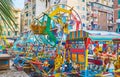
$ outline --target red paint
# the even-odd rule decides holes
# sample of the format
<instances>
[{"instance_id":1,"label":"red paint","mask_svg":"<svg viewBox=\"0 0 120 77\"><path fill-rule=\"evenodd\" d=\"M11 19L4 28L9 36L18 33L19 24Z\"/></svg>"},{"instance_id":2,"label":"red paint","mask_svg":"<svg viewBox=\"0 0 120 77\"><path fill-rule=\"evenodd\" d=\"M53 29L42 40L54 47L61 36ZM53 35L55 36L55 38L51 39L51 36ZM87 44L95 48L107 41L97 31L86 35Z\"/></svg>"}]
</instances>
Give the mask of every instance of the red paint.
<instances>
[{"instance_id":1,"label":"red paint","mask_svg":"<svg viewBox=\"0 0 120 77\"><path fill-rule=\"evenodd\" d=\"M83 53L84 51L84 49L71 49L71 52L74 53Z\"/></svg>"}]
</instances>

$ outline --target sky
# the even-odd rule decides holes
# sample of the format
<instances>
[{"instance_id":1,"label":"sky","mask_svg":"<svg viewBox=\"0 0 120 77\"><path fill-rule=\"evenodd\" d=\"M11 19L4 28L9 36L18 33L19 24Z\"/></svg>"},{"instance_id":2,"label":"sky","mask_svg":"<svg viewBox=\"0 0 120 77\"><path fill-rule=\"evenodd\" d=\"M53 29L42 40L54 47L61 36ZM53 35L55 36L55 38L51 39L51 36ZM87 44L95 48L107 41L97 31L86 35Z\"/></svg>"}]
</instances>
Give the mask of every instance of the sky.
<instances>
[{"instance_id":1,"label":"sky","mask_svg":"<svg viewBox=\"0 0 120 77\"><path fill-rule=\"evenodd\" d=\"M14 6L17 8L23 9L24 5L24 0L13 0Z\"/></svg>"}]
</instances>

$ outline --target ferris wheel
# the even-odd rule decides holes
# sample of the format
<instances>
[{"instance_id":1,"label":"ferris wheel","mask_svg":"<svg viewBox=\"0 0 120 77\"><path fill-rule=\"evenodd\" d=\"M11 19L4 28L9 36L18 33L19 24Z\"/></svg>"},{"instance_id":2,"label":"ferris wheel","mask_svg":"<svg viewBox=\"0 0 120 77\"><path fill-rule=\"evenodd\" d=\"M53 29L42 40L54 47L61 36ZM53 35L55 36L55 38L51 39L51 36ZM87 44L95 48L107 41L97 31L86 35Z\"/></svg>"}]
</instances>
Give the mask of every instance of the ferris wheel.
<instances>
[{"instance_id":1,"label":"ferris wheel","mask_svg":"<svg viewBox=\"0 0 120 77\"><path fill-rule=\"evenodd\" d=\"M50 8L41 14L36 18L34 18L33 22L30 27L31 27L32 32L36 35L37 35L37 39L41 39L44 43L49 44L53 46L55 46L58 41L65 41L67 36L71 30L77 30L81 29L81 22L82 24L80 17L76 11L75 12L74 8L64 4L57 4L50 7ZM58 2L61 0L57 0Z\"/></svg>"}]
</instances>

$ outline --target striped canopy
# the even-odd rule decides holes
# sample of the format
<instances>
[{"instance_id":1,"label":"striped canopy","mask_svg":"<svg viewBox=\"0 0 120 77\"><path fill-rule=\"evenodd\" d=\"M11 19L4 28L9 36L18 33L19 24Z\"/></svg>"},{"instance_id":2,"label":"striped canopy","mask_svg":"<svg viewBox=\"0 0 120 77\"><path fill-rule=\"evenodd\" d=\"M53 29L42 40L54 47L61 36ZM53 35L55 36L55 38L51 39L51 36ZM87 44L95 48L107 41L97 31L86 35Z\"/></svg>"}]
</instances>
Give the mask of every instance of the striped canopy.
<instances>
[{"instance_id":1,"label":"striped canopy","mask_svg":"<svg viewBox=\"0 0 120 77\"><path fill-rule=\"evenodd\" d=\"M74 40L86 38L88 37L88 33L82 30L78 30L80 31L74 31L70 32L70 33L67 38L67 40Z\"/></svg>"}]
</instances>

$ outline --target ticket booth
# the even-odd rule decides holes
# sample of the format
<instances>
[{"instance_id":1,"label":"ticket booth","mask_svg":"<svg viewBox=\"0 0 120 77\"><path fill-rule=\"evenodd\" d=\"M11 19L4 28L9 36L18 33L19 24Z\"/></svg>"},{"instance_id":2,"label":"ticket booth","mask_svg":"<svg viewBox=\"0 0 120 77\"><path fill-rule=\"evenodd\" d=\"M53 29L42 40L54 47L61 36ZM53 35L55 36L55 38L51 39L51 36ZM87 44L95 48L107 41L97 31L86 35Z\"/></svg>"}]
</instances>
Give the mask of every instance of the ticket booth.
<instances>
[{"instance_id":1,"label":"ticket booth","mask_svg":"<svg viewBox=\"0 0 120 77\"><path fill-rule=\"evenodd\" d=\"M86 47L85 48L86 44L86 40L88 36L88 33L84 32L86 31L81 30L80 31L76 31L70 32L70 33L67 38L67 42L66 43L70 50L71 58L72 62L74 62L78 64L80 64L80 70L85 70L86 56L86 51L85 53Z\"/></svg>"}]
</instances>

